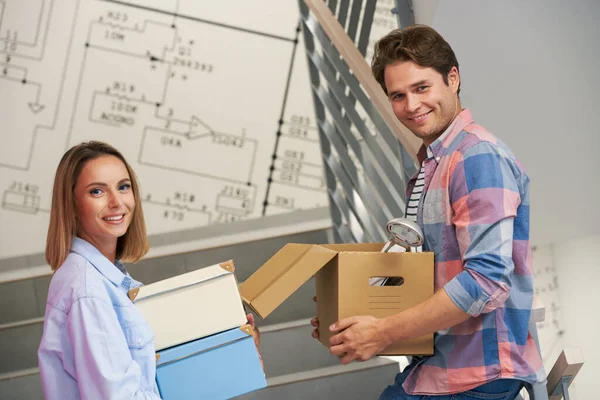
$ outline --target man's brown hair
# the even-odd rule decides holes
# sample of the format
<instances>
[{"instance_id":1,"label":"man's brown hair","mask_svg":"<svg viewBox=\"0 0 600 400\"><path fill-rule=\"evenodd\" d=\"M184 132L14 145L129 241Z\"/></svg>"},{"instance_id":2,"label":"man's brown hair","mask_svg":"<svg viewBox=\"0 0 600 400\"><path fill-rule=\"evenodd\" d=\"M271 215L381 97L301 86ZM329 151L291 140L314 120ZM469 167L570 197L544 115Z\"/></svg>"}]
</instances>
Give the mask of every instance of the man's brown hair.
<instances>
[{"instance_id":1,"label":"man's brown hair","mask_svg":"<svg viewBox=\"0 0 600 400\"><path fill-rule=\"evenodd\" d=\"M423 25L412 25L402 29L397 29L380 39L375 46L371 67L373 75L386 94L388 94L384 78L385 68L390 65L399 62L412 61L422 67L431 67L442 75L444 81L448 86L448 74L453 67L460 68L454 52L451 47L439 33L429 26ZM460 83L458 93L460 92Z\"/></svg>"}]
</instances>

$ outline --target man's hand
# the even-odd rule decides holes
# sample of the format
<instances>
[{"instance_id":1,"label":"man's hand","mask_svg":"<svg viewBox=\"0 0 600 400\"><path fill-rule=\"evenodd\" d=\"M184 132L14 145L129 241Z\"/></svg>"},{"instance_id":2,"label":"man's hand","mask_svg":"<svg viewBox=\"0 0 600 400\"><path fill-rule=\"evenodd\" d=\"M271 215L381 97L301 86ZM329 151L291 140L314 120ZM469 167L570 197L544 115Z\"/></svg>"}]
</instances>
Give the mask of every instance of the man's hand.
<instances>
[{"instance_id":1,"label":"man's hand","mask_svg":"<svg viewBox=\"0 0 600 400\"><path fill-rule=\"evenodd\" d=\"M319 339L319 321L317 317L313 317L310 322L313 327L315 327L315 328L312 332L312 337L316 339ZM316 295L315 297L314 295L313 300L316 304L317 299Z\"/></svg>"},{"instance_id":2,"label":"man's hand","mask_svg":"<svg viewBox=\"0 0 600 400\"><path fill-rule=\"evenodd\" d=\"M386 337L382 328L380 319L370 316L356 316L343 319L330 326L330 331L338 333L330 338L330 350L331 354L340 357L343 364L347 364L354 360L361 361L366 361L389 346L391 343Z\"/></svg>"}]
</instances>

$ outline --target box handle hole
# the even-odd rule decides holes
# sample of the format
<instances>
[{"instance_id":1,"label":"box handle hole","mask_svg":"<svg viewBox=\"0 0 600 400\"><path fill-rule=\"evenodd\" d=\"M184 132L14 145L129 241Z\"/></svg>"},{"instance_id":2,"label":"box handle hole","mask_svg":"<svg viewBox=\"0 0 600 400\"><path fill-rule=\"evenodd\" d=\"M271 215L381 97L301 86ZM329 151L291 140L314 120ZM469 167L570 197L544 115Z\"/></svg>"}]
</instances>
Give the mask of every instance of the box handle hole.
<instances>
[{"instance_id":1,"label":"box handle hole","mask_svg":"<svg viewBox=\"0 0 600 400\"><path fill-rule=\"evenodd\" d=\"M404 278L400 276L376 276L369 278L369 286L400 286L404 284Z\"/></svg>"}]
</instances>

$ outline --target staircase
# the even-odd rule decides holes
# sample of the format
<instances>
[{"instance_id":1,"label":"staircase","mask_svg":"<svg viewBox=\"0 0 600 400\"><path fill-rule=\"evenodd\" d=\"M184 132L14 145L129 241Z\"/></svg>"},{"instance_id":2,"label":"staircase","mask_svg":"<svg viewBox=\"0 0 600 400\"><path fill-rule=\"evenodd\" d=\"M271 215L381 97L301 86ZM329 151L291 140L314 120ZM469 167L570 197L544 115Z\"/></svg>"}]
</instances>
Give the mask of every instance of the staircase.
<instances>
[{"instance_id":1,"label":"staircase","mask_svg":"<svg viewBox=\"0 0 600 400\"><path fill-rule=\"evenodd\" d=\"M333 229L285 236L202 251L149 259L127 267L134 278L146 284L230 259L235 260L237 280L242 282L287 242L306 243L356 242L380 241L385 239L384 227L388 220L403 214L405 180L415 171L414 156L414 139L394 117L383 94L374 82L365 60L377 0L329 0L326 5L320 0L299 0L303 32L325 168ZM312 300L315 290L312 278L263 321L256 321L262 332L261 348L268 384L267 388L239 397L246 400L287 399L376 399L386 386L392 383L399 368L398 360L377 357L367 362L342 365L317 341L311 338L309 320L316 312ZM0 399L42 399L41 381L37 367L37 349L42 333L45 304L50 275L0 283ZM396 0L398 16L402 24L411 22L409 0Z\"/></svg>"},{"instance_id":2,"label":"staircase","mask_svg":"<svg viewBox=\"0 0 600 400\"><path fill-rule=\"evenodd\" d=\"M312 298L315 293L314 282L312 278L266 319L256 321L261 330L261 348L268 384L268 388L239 397L247 400L288 399L367 399L376 398L387 385L392 383L395 375L399 370L398 363L385 358L376 358L364 363L354 363L344 366L317 341L311 337L312 328L309 321L316 311ZM37 349L42 335L44 307L50 276L0 283L0 400L35 400L43 398L37 360ZM231 258L235 260L237 280L243 281L287 242L310 243L328 243L331 234L327 229L306 233L247 243L204 251L146 260L127 267L132 276L145 283L149 283Z\"/></svg>"}]
</instances>

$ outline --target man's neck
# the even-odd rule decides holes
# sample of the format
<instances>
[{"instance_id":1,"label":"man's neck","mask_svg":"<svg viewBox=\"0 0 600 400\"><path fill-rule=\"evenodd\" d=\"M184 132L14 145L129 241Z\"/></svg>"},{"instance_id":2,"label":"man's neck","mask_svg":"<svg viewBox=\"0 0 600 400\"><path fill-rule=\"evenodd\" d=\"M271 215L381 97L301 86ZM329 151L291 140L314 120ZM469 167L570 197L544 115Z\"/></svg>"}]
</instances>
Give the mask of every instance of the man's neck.
<instances>
[{"instance_id":1,"label":"man's neck","mask_svg":"<svg viewBox=\"0 0 600 400\"><path fill-rule=\"evenodd\" d=\"M441 137L445 135L450 129L450 128L456 120L459 115L463 111L460 102L460 100L457 101L457 106L455 110L455 114L453 117L446 126L439 134L432 138L427 138L423 139L423 144L425 148L429 147L430 145Z\"/></svg>"},{"instance_id":2,"label":"man's neck","mask_svg":"<svg viewBox=\"0 0 600 400\"><path fill-rule=\"evenodd\" d=\"M456 116L440 133L433 138L431 138L423 139L423 144L425 148L429 147L430 145L440 138L446 135L449 131L453 123L456 119Z\"/></svg>"}]
</instances>

